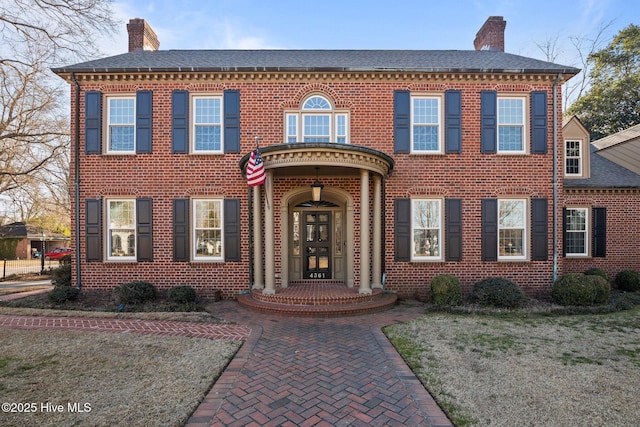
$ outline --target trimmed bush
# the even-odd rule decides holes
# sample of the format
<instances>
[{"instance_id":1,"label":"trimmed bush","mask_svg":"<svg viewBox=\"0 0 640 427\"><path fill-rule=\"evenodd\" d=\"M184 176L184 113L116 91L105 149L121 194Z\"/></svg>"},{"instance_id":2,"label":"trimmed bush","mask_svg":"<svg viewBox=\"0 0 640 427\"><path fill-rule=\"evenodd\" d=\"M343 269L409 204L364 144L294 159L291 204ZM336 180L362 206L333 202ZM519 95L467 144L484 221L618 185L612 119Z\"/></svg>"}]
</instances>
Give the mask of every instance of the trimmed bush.
<instances>
[{"instance_id":1,"label":"trimmed bush","mask_svg":"<svg viewBox=\"0 0 640 427\"><path fill-rule=\"evenodd\" d=\"M624 270L619 272L616 276L615 283L618 289L623 291L634 292L640 290L640 273L636 271L632 270Z\"/></svg>"},{"instance_id":2,"label":"trimmed bush","mask_svg":"<svg viewBox=\"0 0 640 427\"><path fill-rule=\"evenodd\" d=\"M157 298L157 290L155 286L148 282L142 281L131 281L118 286L114 290L114 294L117 304L139 304L151 301Z\"/></svg>"},{"instance_id":3,"label":"trimmed bush","mask_svg":"<svg viewBox=\"0 0 640 427\"><path fill-rule=\"evenodd\" d=\"M605 271L599 268L592 268L587 270L583 273L586 275L594 275L599 276L603 278L608 282L610 282L610 278L609 277Z\"/></svg>"},{"instance_id":4,"label":"trimmed bush","mask_svg":"<svg viewBox=\"0 0 640 427\"><path fill-rule=\"evenodd\" d=\"M80 290L74 287L68 286L55 286L53 290L48 293L48 298L51 302L59 304L69 300L76 300L80 294Z\"/></svg>"},{"instance_id":5,"label":"trimmed bush","mask_svg":"<svg viewBox=\"0 0 640 427\"><path fill-rule=\"evenodd\" d=\"M462 304L462 293L459 280L454 275L438 275L431 281L430 288L431 301L436 305L443 306L456 306Z\"/></svg>"},{"instance_id":6,"label":"trimmed bush","mask_svg":"<svg viewBox=\"0 0 640 427\"><path fill-rule=\"evenodd\" d=\"M555 302L564 306L589 306L606 303L609 301L611 290L610 283L598 275L586 275L579 273L569 273L561 276L557 279L553 286L552 293L552 297Z\"/></svg>"},{"instance_id":7,"label":"trimmed bush","mask_svg":"<svg viewBox=\"0 0 640 427\"><path fill-rule=\"evenodd\" d=\"M490 277L475 283L471 295L471 300L477 304L509 308L516 308L524 306L527 300L526 296L521 288L510 280L499 277Z\"/></svg>"},{"instance_id":8,"label":"trimmed bush","mask_svg":"<svg viewBox=\"0 0 640 427\"><path fill-rule=\"evenodd\" d=\"M52 272L52 284L55 286L64 286L71 287L71 264L63 264L56 268Z\"/></svg>"},{"instance_id":9,"label":"trimmed bush","mask_svg":"<svg viewBox=\"0 0 640 427\"><path fill-rule=\"evenodd\" d=\"M181 304L192 303L196 301L197 297L196 291L192 287L188 286L177 286L172 288L168 290L167 297L173 302Z\"/></svg>"}]
</instances>

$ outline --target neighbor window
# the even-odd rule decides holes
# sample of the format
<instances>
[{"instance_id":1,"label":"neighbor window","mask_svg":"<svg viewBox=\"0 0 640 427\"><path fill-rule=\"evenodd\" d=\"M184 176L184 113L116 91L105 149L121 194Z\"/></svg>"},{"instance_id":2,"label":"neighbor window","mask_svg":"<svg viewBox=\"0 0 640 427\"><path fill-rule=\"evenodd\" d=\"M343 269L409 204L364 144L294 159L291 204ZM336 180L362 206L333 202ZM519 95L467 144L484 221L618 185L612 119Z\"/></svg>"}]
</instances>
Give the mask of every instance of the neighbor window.
<instances>
[{"instance_id":1,"label":"neighbor window","mask_svg":"<svg viewBox=\"0 0 640 427\"><path fill-rule=\"evenodd\" d=\"M589 240L588 235L588 227L589 221L588 214L589 210L586 208L567 208L565 216L565 250L567 256L588 256L588 244Z\"/></svg>"},{"instance_id":2,"label":"neighbor window","mask_svg":"<svg viewBox=\"0 0 640 427\"><path fill-rule=\"evenodd\" d=\"M412 260L438 260L442 259L442 232L443 226L442 203L441 199L412 199Z\"/></svg>"},{"instance_id":3,"label":"neighbor window","mask_svg":"<svg viewBox=\"0 0 640 427\"><path fill-rule=\"evenodd\" d=\"M222 96L204 96L194 95L192 98L192 109L193 113L192 128L192 152L197 153L222 153Z\"/></svg>"},{"instance_id":4,"label":"neighbor window","mask_svg":"<svg viewBox=\"0 0 640 427\"><path fill-rule=\"evenodd\" d=\"M411 103L411 148L412 153L441 153L442 128L441 105L441 98L436 96L431 97L423 96L413 96Z\"/></svg>"},{"instance_id":5,"label":"neighbor window","mask_svg":"<svg viewBox=\"0 0 640 427\"><path fill-rule=\"evenodd\" d=\"M314 95L305 100L302 104L300 111L287 113L285 126L286 132L285 138L288 143L303 142L327 142L347 143L349 131L348 113L334 110L330 102L322 96L318 95Z\"/></svg>"},{"instance_id":6,"label":"neighbor window","mask_svg":"<svg viewBox=\"0 0 640 427\"><path fill-rule=\"evenodd\" d=\"M525 99L513 97L498 97L497 101L498 145L498 152L507 153L525 153L525 137L526 133L525 122Z\"/></svg>"},{"instance_id":7,"label":"neighbor window","mask_svg":"<svg viewBox=\"0 0 640 427\"><path fill-rule=\"evenodd\" d=\"M107 200L108 252L108 259L115 260L136 260L136 201L133 199L111 199Z\"/></svg>"},{"instance_id":8,"label":"neighbor window","mask_svg":"<svg viewBox=\"0 0 640 427\"><path fill-rule=\"evenodd\" d=\"M135 121L136 99L134 95L130 97L107 97L107 116L108 142L107 153L135 153Z\"/></svg>"},{"instance_id":9,"label":"neighbor window","mask_svg":"<svg viewBox=\"0 0 640 427\"><path fill-rule=\"evenodd\" d=\"M582 174L582 160L581 145L581 141L575 140L566 140L565 143L565 175L569 176L573 175L578 176Z\"/></svg>"},{"instance_id":10,"label":"neighbor window","mask_svg":"<svg viewBox=\"0 0 640 427\"><path fill-rule=\"evenodd\" d=\"M193 251L193 256L194 260L223 260L223 235L222 200L212 199L193 199L193 240L194 244Z\"/></svg>"},{"instance_id":11,"label":"neighbor window","mask_svg":"<svg viewBox=\"0 0 640 427\"><path fill-rule=\"evenodd\" d=\"M526 228L527 220L526 200L520 199L506 199L498 201L498 259L525 259L526 255L526 238L527 232Z\"/></svg>"}]
</instances>

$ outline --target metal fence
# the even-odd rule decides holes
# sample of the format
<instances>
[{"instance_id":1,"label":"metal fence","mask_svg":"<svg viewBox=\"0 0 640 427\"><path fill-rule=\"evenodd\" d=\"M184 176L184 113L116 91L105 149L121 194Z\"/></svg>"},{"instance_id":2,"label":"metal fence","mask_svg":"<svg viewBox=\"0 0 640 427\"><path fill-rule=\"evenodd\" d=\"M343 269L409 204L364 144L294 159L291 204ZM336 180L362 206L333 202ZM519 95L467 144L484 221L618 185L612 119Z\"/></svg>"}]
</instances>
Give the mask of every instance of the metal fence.
<instances>
[{"instance_id":1,"label":"metal fence","mask_svg":"<svg viewBox=\"0 0 640 427\"><path fill-rule=\"evenodd\" d=\"M57 268L60 264L58 260L43 260L39 259L29 260L12 260L4 259L0 261L2 264L1 278L4 279L15 275L34 274L40 273Z\"/></svg>"}]
</instances>

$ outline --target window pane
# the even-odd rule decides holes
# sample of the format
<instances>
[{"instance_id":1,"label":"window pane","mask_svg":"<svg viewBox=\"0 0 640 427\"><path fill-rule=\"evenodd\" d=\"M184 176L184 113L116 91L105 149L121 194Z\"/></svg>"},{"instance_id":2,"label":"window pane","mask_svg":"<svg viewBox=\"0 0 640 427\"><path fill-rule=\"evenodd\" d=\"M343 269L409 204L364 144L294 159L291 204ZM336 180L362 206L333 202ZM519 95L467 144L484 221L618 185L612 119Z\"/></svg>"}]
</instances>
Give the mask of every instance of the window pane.
<instances>
[{"instance_id":1,"label":"window pane","mask_svg":"<svg viewBox=\"0 0 640 427\"><path fill-rule=\"evenodd\" d=\"M221 126L195 126L195 151L217 151L221 149Z\"/></svg>"},{"instance_id":2,"label":"window pane","mask_svg":"<svg viewBox=\"0 0 640 427\"><path fill-rule=\"evenodd\" d=\"M501 151L523 151L522 127L500 126L498 130L498 138L499 144L498 149Z\"/></svg>"},{"instance_id":3,"label":"window pane","mask_svg":"<svg viewBox=\"0 0 640 427\"><path fill-rule=\"evenodd\" d=\"M305 142L330 142L330 125L329 127L330 117L327 115L304 115L304 121L303 136Z\"/></svg>"},{"instance_id":4,"label":"window pane","mask_svg":"<svg viewBox=\"0 0 640 427\"><path fill-rule=\"evenodd\" d=\"M297 128L298 124L297 116L295 115L287 115L287 141L288 143L292 143L297 141L297 133L298 129Z\"/></svg>"},{"instance_id":5,"label":"window pane","mask_svg":"<svg viewBox=\"0 0 640 427\"><path fill-rule=\"evenodd\" d=\"M517 229L504 229L500 231L499 236L499 240L500 256L523 256L523 235L524 231Z\"/></svg>"},{"instance_id":6,"label":"window pane","mask_svg":"<svg viewBox=\"0 0 640 427\"><path fill-rule=\"evenodd\" d=\"M521 200L501 200L499 203L499 228L524 228L525 221L524 202Z\"/></svg>"},{"instance_id":7,"label":"window pane","mask_svg":"<svg viewBox=\"0 0 640 427\"><path fill-rule=\"evenodd\" d=\"M115 98L108 101L109 111L109 142L108 151L135 151L135 99L131 98Z\"/></svg>"},{"instance_id":8,"label":"window pane","mask_svg":"<svg viewBox=\"0 0 640 427\"><path fill-rule=\"evenodd\" d=\"M499 200L498 209L498 225L499 231L498 238L499 256L508 257L521 257L525 256L525 252L526 212L526 204L524 200Z\"/></svg>"},{"instance_id":9,"label":"window pane","mask_svg":"<svg viewBox=\"0 0 640 427\"><path fill-rule=\"evenodd\" d=\"M304 110L311 109L330 110L331 106L327 100L322 97L318 96L314 96L305 101L303 108Z\"/></svg>"},{"instance_id":10,"label":"window pane","mask_svg":"<svg viewBox=\"0 0 640 427\"><path fill-rule=\"evenodd\" d=\"M221 202L218 200L194 200L194 231L195 257L222 257L222 221Z\"/></svg>"},{"instance_id":11,"label":"window pane","mask_svg":"<svg viewBox=\"0 0 640 427\"><path fill-rule=\"evenodd\" d=\"M108 227L109 249L108 251L109 257L130 257L135 256L135 200L112 200L108 202Z\"/></svg>"},{"instance_id":12,"label":"window pane","mask_svg":"<svg viewBox=\"0 0 640 427\"><path fill-rule=\"evenodd\" d=\"M221 234L221 230L196 230L196 256L209 257L218 257L222 255Z\"/></svg>"},{"instance_id":13,"label":"window pane","mask_svg":"<svg viewBox=\"0 0 640 427\"><path fill-rule=\"evenodd\" d=\"M135 130L134 126L110 126L109 147L109 151L134 151L135 147Z\"/></svg>"},{"instance_id":14,"label":"window pane","mask_svg":"<svg viewBox=\"0 0 640 427\"><path fill-rule=\"evenodd\" d=\"M434 98L413 98L413 124L438 124L439 120L439 116L438 99Z\"/></svg>"},{"instance_id":15,"label":"window pane","mask_svg":"<svg viewBox=\"0 0 640 427\"><path fill-rule=\"evenodd\" d=\"M195 124L221 124L221 100L218 98L195 98Z\"/></svg>"},{"instance_id":16,"label":"window pane","mask_svg":"<svg viewBox=\"0 0 640 427\"><path fill-rule=\"evenodd\" d=\"M523 151L524 104L524 100L520 99L510 99L498 99L498 151Z\"/></svg>"},{"instance_id":17,"label":"window pane","mask_svg":"<svg viewBox=\"0 0 640 427\"><path fill-rule=\"evenodd\" d=\"M524 123L523 106L523 99L498 99L498 124L503 125L521 125Z\"/></svg>"},{"instance_id":18,"label":"window pane","mask_svg":"<svg viewBox=\"0 0 640 427\"><path fill-rule=\"evenodd\" d=\"M413 218L413 230L414 256L423 257L439 257L441 252L439 246L441 239L440 231L441 229L441 205L439 200L414 200L412 216Z\"/></svg>"},{"instance_id":19,"label":"window pane","mask_svg":"<svg viewBox=\"0 0 640 427\"><path fill-rule=\"evenodd\" d=\"M438 126L413 126L413 149L416 151L438 151Z\"/></svg>"},{"instance_id":20,"label":"window pane","mask_svg":"<svg viewBox=\"0 0 640 427\"><path fill-rule=\"evenodd\" d=\"M135 118L135 99L129 98L109 99L109 125L123 125L134 124Z\"/></svg>"}]
</instances>

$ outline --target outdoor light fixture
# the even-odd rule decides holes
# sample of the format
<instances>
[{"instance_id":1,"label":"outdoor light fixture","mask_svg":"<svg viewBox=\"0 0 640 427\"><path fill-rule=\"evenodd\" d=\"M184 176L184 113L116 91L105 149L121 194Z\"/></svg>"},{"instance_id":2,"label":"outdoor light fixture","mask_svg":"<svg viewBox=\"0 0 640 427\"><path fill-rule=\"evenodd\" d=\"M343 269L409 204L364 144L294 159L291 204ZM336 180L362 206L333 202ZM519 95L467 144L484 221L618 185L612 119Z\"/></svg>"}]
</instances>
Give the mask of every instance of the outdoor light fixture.
<instances>
[{"instance_id":1,"label":"outdoor light fixture","mask_svg":"<svg viewBox=\"0 0 640 427\"><path fill-rule=\"evenodd\" d=\"M321 201L322 191L324 185L318 181L318 167L316 167L316 178L315 182L311 185L312 195L312 199L314 203L318 203Z\"/></svg>"}]
</instances>

